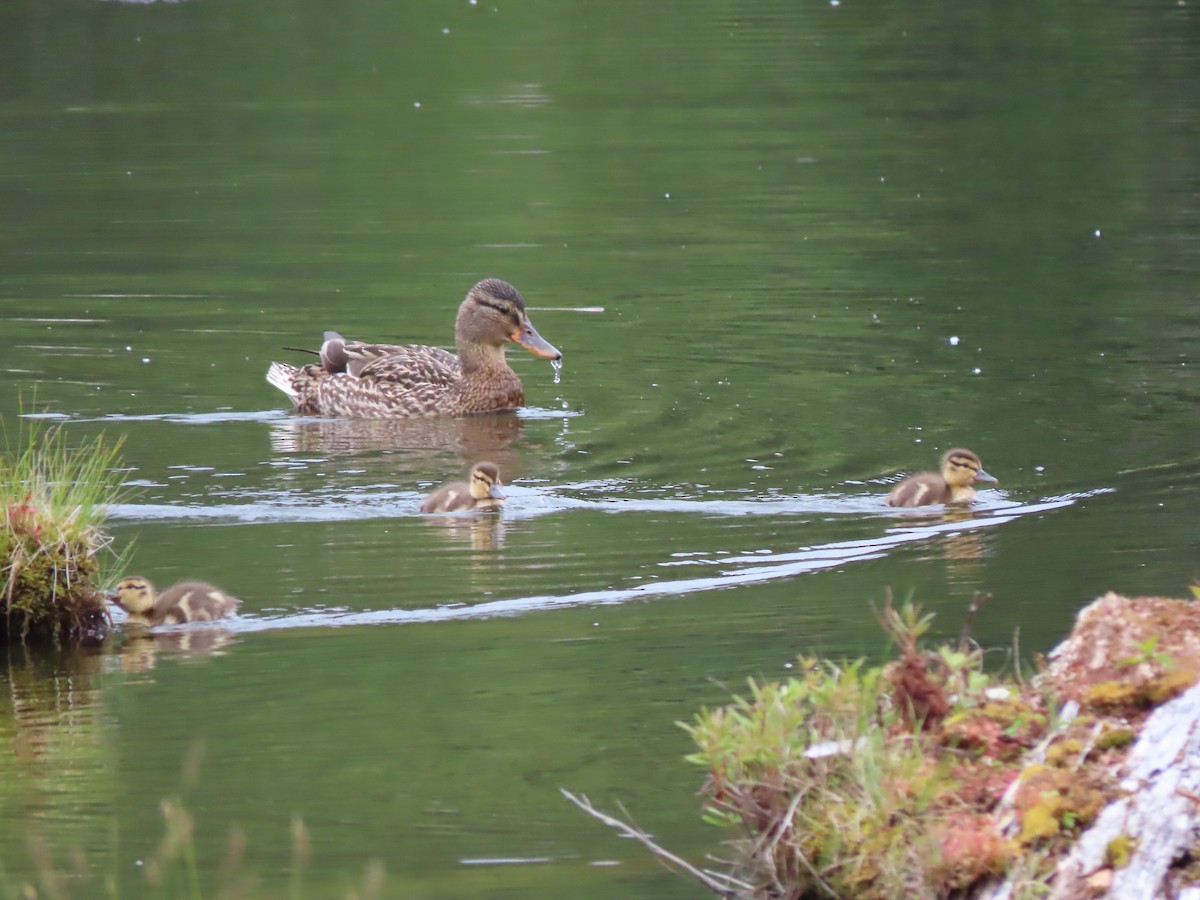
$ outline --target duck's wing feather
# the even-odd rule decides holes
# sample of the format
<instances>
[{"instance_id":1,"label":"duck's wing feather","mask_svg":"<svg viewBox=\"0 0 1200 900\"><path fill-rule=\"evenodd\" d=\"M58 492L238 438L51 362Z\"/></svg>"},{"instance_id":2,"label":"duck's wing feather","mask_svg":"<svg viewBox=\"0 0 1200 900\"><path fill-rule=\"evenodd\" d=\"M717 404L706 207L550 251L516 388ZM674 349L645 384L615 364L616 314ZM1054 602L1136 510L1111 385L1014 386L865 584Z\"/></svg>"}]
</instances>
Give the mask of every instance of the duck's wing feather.
<instances>
[{"instance_id":1,"label":"duck's wing feather","mask_svg":"<svg viewBox=\"0 0 1200 900\"><path fill-rule=\"evenodd\" d=\"M458 410L448 406L448 398L454 389L445 385L427 383L406 383L396 380L372 380L340 374L328 378L320 384L314 404L322 415L356 418L390 418L433 415L441 413L458 414Z\"/></svg>"},{"instance_id":2,"label":"duck's wing feather","mask_svg":"<svg viewBox=\"0 0 1200 900\"><path fill-rule=\"evenodd\" d=\"M456 355L440 348L424 345L409 345L403 346L353 343L346 344L346 352L350 360L348 367L349 373L365 380L391 383L404 386L414 386L420 384L450 386L462 377L461 363Z\"/></svg>"}]
</instances>

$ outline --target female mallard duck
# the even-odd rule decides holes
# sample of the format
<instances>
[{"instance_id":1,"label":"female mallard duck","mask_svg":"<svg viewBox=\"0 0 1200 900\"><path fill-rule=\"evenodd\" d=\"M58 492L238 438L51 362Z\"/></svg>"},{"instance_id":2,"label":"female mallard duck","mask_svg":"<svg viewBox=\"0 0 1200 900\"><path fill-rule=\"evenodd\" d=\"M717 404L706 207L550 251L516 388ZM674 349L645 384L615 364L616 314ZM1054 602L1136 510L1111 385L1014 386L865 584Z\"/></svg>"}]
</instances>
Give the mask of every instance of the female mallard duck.
<instances>
[{"instance_id":1,"label":"female mallard duck","mask_svg":"<svg viewBox=\"0 0 1200 900\"><path fill-rule=\"evenodd\" d=\"M504 345L512 340L543 359L558 360L562 354L540 336L529 320L521 294L505 281L489 277L472 287L460 306L455 323L456 355L432 346L373 344L346 340L334 332L326 332L319 363L301 367L272 362L266 380L288 395L299 413L360 418L384 418L441 415L456 416L513 409L524 405L524 392L520 379L506 363Z\"/></svg>"},{"instance_id":2,"label":"female mallard duck","mask_svg":"<svg viewBox=\"0 0 1200 900\"><path fill-rule=\"evenodd\" d=\"M472 467L469 478L469 483L456 482L445 485L425 498L420 507L422 513L436 513L463 510L475 510L498 509L504 504L504 495L501 490L502 483L498 466L489 462L479 462Z\"/></svg>"},{"instance_id":3,"label":"female mallard duck","mask_svg":"<svg viewBox=\"0 0 1200 900\"><path fill-rule=\"evenodd\" d=\"M932 472L922 473L905 478L892 490L887 499L888 504L894 507L915 507L927 505L972 501L976 492L971 486L973 482L997 483L997 479L985 471L978 455L967 449L957 448L947 452L941 459L940 473Z\"/></svg>"},{"instance_id":4,"label":"female mallard duck","mask_svg":"<svg viewBox=\"0 0 1200 900\"><path fill-rule=\"evenodd\" d=\"M144 577L130 576L121 580L108 594L108 599L126 611L131 622L149 626L214 620L234 615L240 602L212 584L195 581L181 582L156 595L153 585Z\"/></svg>"}]
</instances>

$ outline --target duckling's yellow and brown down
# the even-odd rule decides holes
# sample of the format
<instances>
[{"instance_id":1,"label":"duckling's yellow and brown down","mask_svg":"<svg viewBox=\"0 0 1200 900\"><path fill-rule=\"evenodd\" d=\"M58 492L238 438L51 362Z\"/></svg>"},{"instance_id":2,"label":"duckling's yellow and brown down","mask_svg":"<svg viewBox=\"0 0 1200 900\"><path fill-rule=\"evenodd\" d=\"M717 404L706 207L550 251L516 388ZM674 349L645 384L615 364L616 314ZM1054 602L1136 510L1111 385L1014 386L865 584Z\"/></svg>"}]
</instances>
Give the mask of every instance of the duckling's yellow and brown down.
<instances>
[{"instance_id":1,"label":"duckling's yellow and brown down","mask_svg":"<svg viewBox=\"0 0 1200 900\"><path fill-rule=\"evenodd\" d=\"M995 483L997 479L985 471L978 455L964 448L956 448L948 451L941 459L939 472L920 473L903 479L890 493L887 502L894 507L915 507L928 505L967 502L974 499L975 491L971 484L978 482Z\"/></svg>"},{"instance_id":2,"label":"duckling's yellow and brown down","mask_svg":"<svg viewBox=\"0 0 1200 900\"><path fill-rule=\"evenodd\" d=\"M151 626L163 624L180 624L220 619L235 615L240 601L214 585L199 581L183 581L158 594L149 580L140 576L129 576L122 579L107 595L108 599L126 612L131 622Z\"/></svg>"},{"instance_id":3,"label":"duckling's yellow and brown down","mask_svg":"<svg viewBox=\"0 0 1200 900\"><path fill-rule=\"evenodd\" d=\"M469 477L469 482L456 482L445 485L425 498L420 507L422 513L437 513L464 510L479 510L498 509L504 504L504 497L499 469L493 462L479 462L472 467Z\"/></svg>"},{"instance_id":4,"label":"duckling's yellow and brown down","mask_svg":"<svg viewBox=\"0 0 1200 900\"><path fill-rule=\"evenodd\" d=\"M540 336L530 321L521 295L512 284L492 277L473 285L460 306L455 323L456 354L433 346L378 344L347 340L335 332L326 332L319 363L300 367L272 362L266 380L289 396L297 411L303 414L360 418L389 418L442 415L457 416L514 409L524 405L525 397L521 381L505 360L505 343L516 342L543 359L558 360L563 355Z\"/></svg>"}]
</instances>

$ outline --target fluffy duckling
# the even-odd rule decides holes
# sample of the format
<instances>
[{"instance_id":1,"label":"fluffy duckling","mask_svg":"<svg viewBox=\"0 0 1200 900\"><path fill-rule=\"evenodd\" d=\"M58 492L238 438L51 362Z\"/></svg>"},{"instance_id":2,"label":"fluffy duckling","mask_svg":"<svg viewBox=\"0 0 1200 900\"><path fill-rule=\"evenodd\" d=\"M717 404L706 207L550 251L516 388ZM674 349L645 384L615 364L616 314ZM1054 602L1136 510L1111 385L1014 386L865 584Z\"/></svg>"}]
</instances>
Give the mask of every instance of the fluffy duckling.
<instances>
[{"instance_id":1,"label":"fluffy duckling","mask_svg":"<svg viewBox=\"0 0 1200 900\"><path fill-rule=\"evenodd\" d=\"M503 505L504 495L501 490L502 483L498 466L489 462L479 462L472 467L469 478L469 483L456 482L445 485L425 498L420 507L422 513L436 513L463 510L477 510L498 509Z\"/></svg>"},{"instance_id":2,"label":"fluffy duckling","mask_svg":"<svg viewBox=\"0 0 1200 900\"><path fill-rule=\"evenodd\" d=\"M127 612L131 622L149 626L213 620L235 615L240 601L218 588L205 582L187 581L178 583L157 596L153 586L145 577L129 576L121 580L107 595L108 599Z\"/></svg>"},{"instance_id":3,"label":"fluffy duckling","mask_svg":"<svg viewBox=\"0 0 1200 900\"><path fill-rule=\"evenodd\" d=\"M941 459L940 472L921 473L905 478L890 493L886 502L892 507L915 507L927 505L968 502L975 498L975 490L971 485L975 482L996 483L997 479L985 471L977 454L964 448L956 448L948 451Z\"/></svg>"}]
</instances>

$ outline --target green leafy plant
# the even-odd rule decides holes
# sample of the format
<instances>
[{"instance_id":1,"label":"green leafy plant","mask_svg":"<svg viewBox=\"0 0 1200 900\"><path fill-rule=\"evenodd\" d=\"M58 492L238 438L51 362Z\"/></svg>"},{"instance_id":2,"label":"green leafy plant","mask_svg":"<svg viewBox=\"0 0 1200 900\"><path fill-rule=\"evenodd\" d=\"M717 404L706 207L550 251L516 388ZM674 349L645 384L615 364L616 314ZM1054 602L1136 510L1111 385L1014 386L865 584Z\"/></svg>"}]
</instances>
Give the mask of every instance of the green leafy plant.
<instances>
[{"instance_id":1,"label":"green leafy plant","mask_svg":"<svg viewBox=\"0 0 1200 900\"><path fill-rule=\"evenodd\" d=\"M1159 666L1164 669L1174 668L1174 661L1170 655L1157 650L1159 639L1157 635L1151 635L1144 640L1134 645L1138 652L1135 656L1117 661L1117 667L1129 667L1146 664Z\"/></svg>"}]
</instances>

